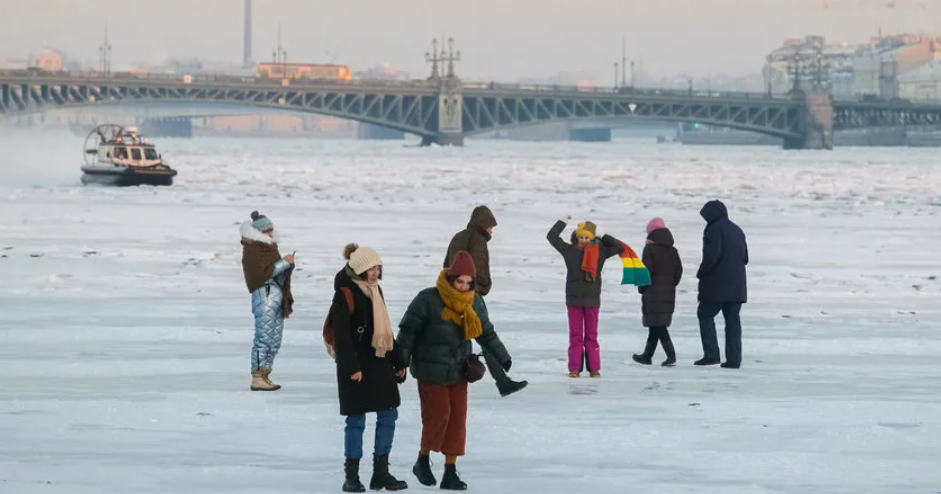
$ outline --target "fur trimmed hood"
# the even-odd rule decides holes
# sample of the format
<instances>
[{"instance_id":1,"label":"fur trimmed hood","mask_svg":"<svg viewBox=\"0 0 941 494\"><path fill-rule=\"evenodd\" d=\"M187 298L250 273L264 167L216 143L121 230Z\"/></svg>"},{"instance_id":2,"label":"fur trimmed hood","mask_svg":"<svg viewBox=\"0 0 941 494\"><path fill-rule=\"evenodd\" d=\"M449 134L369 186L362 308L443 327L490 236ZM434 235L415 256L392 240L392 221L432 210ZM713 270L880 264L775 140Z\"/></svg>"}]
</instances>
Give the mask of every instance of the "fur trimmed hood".
<instances>
[{"instance_id":1,"label":"fur trimmed hood","mask_svg":"<svg viewBox=\"0 0 941 494\"><path fill-rule=\"evenodd\" d=\"M269 244L275 244L279 243L280 237L278 230L274 230L272 237L270 237L262 233L253 227L252 221L245 221L240 226L240 235L242 239L254 241Z\"/></svg>"}]
</instances>

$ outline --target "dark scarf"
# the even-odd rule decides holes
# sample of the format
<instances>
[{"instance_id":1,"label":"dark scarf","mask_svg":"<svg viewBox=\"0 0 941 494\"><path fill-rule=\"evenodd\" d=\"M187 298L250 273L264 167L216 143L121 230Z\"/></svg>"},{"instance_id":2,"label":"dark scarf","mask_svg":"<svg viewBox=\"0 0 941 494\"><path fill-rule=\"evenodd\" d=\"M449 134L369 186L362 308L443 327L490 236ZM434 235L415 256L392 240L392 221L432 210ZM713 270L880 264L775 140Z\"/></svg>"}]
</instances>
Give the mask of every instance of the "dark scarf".
<instances>
[{"instance_id":1,"label":"dark scarf","mask_svg":"<svg viewBox=\"0 0 941 494\"><path fill-rule=\"evenodd\" d=\"M242 268L249 294L265 285L271 279L274 268L274 264L282 258L278 250L277 244L250 240L243 238L241 242L243 246ZM289 318L293 310L293 298L290 285L293 266L282 273L283 281L281 285L283 294L282 315L285 319Z\"/></svg>"}]
</instances>

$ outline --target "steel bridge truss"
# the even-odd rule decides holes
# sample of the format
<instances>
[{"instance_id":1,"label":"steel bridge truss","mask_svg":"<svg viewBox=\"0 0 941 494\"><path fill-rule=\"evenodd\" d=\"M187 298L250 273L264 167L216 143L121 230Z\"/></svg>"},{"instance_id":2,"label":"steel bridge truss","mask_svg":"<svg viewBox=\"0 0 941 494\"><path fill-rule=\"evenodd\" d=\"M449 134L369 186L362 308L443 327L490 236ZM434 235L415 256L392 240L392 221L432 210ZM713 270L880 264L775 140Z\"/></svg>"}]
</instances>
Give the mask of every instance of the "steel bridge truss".
<instances>
[{"instance_id":1,"label":"steel bridge truss","mask_svg":"<svg viewBox=\"0 0 941 494\"><path fill-rule=\"evenodd\" d=\"M437 134L438 122L438 98L436 94L424 94L420 91L364 91L360 88L333 87L285 88L275 87L265 88L199 87L180 84L175 87L119 83L99 84L0 84L0 114L26 113L55 108L64 108L96 104L143 103L223 103L311 113L339 117L392 128L417 135L432 136Z\"/></svg>"},{"instance_id":2,"label":"steel bridge truss","mask_svg":"<svg viewBox=\"0 0 941 494\"><path fill-rule=\"evenodd\" d=\"M620 95L600 96L596 95L572 96L496 96L464 91L463 126L466 135L507 128L565 120L608 120L637 118L705 124L758 132L784 138L801 136L802 132L800 105L787 100L763 99L732 101L717 101L713 98L690 97L683 99L672 96L660 97L632 97Z\"/></svg>"}]
</instances>

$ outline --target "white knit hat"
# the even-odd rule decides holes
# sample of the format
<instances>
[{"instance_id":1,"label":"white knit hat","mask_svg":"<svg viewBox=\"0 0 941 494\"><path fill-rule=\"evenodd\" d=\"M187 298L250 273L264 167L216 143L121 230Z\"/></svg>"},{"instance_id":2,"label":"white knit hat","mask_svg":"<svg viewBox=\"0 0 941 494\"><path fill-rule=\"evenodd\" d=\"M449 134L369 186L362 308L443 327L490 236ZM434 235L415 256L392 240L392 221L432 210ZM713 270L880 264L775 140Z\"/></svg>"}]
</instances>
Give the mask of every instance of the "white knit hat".
<instances>
[{"instance_id":1,"label":"white knit hat","mask_svg":"<svg viewBox=\"0 0 941 494\"><path fill-rule=\"evenodd\" d=\"M381 258L375 250L367 247L356 247L348 256L348 263L350 267L356 275L360 275L373 267L382 265L383 263Z\"/></svg>"}]
</instances>

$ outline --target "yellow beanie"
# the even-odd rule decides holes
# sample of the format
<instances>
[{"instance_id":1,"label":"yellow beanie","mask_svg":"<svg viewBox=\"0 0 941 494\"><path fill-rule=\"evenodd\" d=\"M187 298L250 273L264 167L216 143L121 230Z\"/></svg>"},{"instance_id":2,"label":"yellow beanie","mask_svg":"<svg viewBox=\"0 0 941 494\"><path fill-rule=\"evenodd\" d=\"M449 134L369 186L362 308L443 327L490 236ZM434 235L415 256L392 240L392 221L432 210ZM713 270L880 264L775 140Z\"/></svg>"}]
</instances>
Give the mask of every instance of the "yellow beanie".
<instances>
[{"instance_id":1,"label":"yellow beanie","mask_svg":"<svg viewBox=\"0 0 941 494\"><path fill-rule=\"evenodd\" d=\"M588 237L593 240L596 236L596 225L589 221L584 221L586 222L579 223L575 232L577 238L583 236Z\"/></svg>"}]
</instances>

